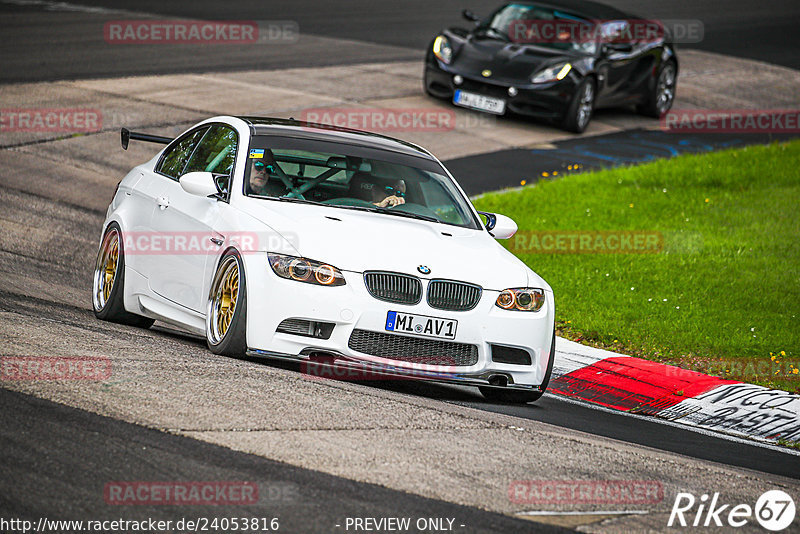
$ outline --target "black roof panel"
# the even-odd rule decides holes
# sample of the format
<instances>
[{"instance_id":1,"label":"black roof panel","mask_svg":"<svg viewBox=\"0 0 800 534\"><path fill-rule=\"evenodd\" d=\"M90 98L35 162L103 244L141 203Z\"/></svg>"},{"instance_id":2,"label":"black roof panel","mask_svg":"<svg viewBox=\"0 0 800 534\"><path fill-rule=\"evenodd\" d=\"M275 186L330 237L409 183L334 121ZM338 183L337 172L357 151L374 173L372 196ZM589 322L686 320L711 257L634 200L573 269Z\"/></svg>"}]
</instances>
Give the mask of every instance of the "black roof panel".
<instances>
[{"instance_id":1,"label":"black roof panel","mask_svg":"<svg viewBox=\"0 0 800 534\"><path fill-rule=\"evenodd\" d=\"M545 0L540 2L536 1L524 1L519 1L509 2L509 4L518 4L567 10L577 15L592 19L610 19L637 18L614 7L600 3L586 0Z\"/></svg>"},{"instance_id":2,"label":"black roof panel","mask_svg":"<svg viewBox=\"0 0 800 534\"><path fill-rule=\"evenodd\" d=\"M237 117L250 125L252 135L276 135L365 146L397 152L418 157L432 158L429 152L411 143L376 133L328 125L288 119L264 117L241 116Z\"/></svg>"}]
</instances>

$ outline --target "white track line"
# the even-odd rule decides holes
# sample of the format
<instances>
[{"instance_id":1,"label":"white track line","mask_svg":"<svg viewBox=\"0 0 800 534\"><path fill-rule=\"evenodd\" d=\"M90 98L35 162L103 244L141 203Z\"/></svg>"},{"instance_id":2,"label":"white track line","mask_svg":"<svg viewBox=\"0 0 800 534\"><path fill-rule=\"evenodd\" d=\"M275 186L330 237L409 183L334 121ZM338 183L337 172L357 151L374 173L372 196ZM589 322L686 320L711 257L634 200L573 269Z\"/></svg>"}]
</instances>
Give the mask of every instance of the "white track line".
<instances>
[{"instance_id":1,"label":"white track line","mask_svg":"<svg viewBox=\"0 0 800 534\"><path fill-rule=\"evenodd\" d=\"M522 516L580 516L603 515L625 515L638 514L640 515L649 513L649 511L643 510L629 510L625 511L545 511L528 511L515 513L515 515Z\"/></svg>"},{"instance_id":2,"label":"white track line","mask_svg":"<svg viewBox=\"0 0 800 534\"><path fill-rule=\"evenodd\" d=\"M74 12L79 12L102 15L107 14L133 16L153 17L158 16L155 14L119 9L101 7L47 0L0 0L0 3L25 7L40 7L47 11Z\"/></svg>"}]
</instances>

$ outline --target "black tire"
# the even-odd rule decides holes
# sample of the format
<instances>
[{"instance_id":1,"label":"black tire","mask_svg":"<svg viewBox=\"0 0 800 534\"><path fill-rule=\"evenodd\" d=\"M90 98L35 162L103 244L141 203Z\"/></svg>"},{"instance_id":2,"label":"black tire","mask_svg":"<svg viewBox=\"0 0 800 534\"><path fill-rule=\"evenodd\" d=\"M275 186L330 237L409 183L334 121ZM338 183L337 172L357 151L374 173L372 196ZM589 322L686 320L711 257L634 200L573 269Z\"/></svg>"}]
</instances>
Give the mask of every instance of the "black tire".
<instances>
[{"instance_id":1,"label":"black tire","mask_svg":"<svg viewBox=\"0 0 800 534\"><path fill-rule=\"evenodd\" d=\"M672 59L661 65L653 87L646 96L644 102L637 106L637 111L643 115L654 118L659 118L668 112L674 102L677 82L677 68L676 64ZM661 101L662 91L664 91L666 100Z\"/></svg>"},{"instance_id":2,"label":"black tire","mask_svg":"<svg viewBox=\"0 0 800 534\"><path fill-rule=\"evenodd\" d=\"M218 266L211 284L206 313L206 338L209 349L216 354L236 357L245 355L247 349L246 334L247 312L247 298L245 274L242 260L240 254L234 249L230 249L223 255ZM236 269L236 290L234 296L225 285L229 280L231 269ZM225 306L226 297L228 302L233 302L233 310ZM225 321L223 315L229 316L229 320ZM221 329L223 323L228 323L225 327Z\"/></svg>"},{"instance_id":3,"label":"black tire","mask_svg":"<svg viewBox=\"0 0 800 534\"><path fill-rule=\"evenodd\" d=\"M539 391L519 391L488 387L478 387L485 399L494 402L512 404L525 404L539 400L546 390L551 377L555 354L555 330L554 330L548 364L545 376Z\"/></svg>"},{"instance_id":4,"label":"black tire","mask_svg":"<svg viewBox=\"0 0 800 534\"><path fill-rule=\"evenodd\" d=\"M566 130L575 133L583 133L588 126L593 114L596 97L596 88L593 78L588 77L583 79L576 89L572 99L563 120L562 127ZM587 107L587 91L588 93L588 110Z\"/></svg>"},{"instance_id":5,"label":"black tire","mask_svg":"<svg viewBox=\"0 0 800 534\"><path fill-rule=\"evenodd\" d=\"M121 229L116 222L111 222L104 232L98 252L93 280L92 297L92 305L95 316L99 319L106 321L145 328L149 328L154 323L154 319L127 312L124 307L124 277L125 271L124 248ZM108 256L112 251L111 247L115 247L116 253L115 257ZM109 272L113 265L113 272Z\"/></svg>"}]
</instances>

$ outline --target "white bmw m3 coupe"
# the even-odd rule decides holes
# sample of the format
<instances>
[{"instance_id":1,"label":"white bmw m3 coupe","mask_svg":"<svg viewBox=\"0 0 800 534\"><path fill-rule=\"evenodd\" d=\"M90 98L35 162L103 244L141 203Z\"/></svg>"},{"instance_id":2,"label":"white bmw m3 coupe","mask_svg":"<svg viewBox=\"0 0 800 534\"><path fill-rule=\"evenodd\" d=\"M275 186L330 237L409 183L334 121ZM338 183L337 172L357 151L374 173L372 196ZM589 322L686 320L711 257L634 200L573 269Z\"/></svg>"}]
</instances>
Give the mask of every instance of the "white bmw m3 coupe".
<instances>
[{"instance_id":1,"label":"white bmw m3 coupe","mask_svg":"<svg viewBox=\"0 0 800 534\"><path fill-rule=\"evenodd\" d=\"M406 377L477 386L487 399L502 402L529 402L538 399L547 387L554 359L554 298L550 285L495 241L513 236L517 224L502 215L477 212L452 176L434 156L419 146L377 134L281 119L221 116L202 121L174 139L122 130L123 149L132 139L166 144L151 160L132 169L119 183L105 219L93 282L93 309L99 319L148 327L157 319L205 336L210 350L218 354L287 358L347 369L367 369L382 377Z\"/></svg>"}]
</instances>

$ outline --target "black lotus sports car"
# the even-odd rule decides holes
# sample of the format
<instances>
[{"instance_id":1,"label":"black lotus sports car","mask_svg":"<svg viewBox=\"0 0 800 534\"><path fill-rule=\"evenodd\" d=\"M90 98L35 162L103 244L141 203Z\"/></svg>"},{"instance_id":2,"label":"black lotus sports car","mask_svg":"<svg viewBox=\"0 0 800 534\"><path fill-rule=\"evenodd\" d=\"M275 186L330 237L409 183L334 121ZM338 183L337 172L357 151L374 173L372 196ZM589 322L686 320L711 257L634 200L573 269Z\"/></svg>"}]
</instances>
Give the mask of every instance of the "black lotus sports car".
<instances>
[{"instance_id":1,"label":"black lotus sports car","mask_svg":"<svg viewBox=\"0 0 800 534\"><path fill-rule=\"evenodd\" d=\"M639 113L657 118L668 111L674 101L678 68L678 61L667 30L657 21L639 19L609 6L587 1L571 0L548 0L544 2L515 2L504 5L482 20L466 9L462 15L475 25L472 29L448 28L432 39L427 51L424 81L425 91L431 96L450 100L457 105L499 115L507 112L557 121L564 129L579 133L585 131L595 108L634 105Z\"/></svg>"}]
</instances>

